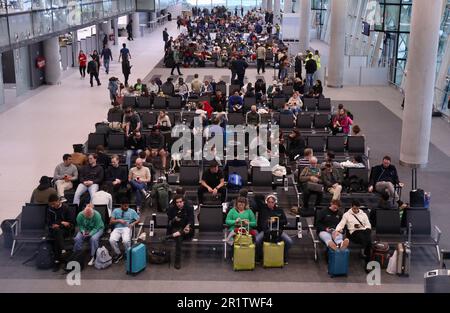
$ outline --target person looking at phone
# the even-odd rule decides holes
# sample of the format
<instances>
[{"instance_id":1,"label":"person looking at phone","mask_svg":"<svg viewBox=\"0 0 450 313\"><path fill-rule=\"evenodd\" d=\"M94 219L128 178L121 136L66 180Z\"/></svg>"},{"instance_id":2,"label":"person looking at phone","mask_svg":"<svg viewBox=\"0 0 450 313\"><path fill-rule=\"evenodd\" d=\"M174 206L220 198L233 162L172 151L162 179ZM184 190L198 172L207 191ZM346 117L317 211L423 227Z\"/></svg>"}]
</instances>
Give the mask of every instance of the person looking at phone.
<instances>
[{"instance_id":1,"label":"person looking at phone","mask_svg":"<svg viewBox=\"0 0 450 313\"><path fill-rule=\"evenodd\" d=\"M129 182L135 192L136 198L136 205L137 213L140 213L143 201L143 195L147 200L151 196L147 189L147 183L151 181L151 176L149 168L143 166L144 159L138 158L135 162L135 167L131 168L129 172Z\"/></svg>"},{"instance_id":2,"label":"person looking at phone","mask_svg":"<svg viewBox=\"0 0 450 313\"><path fill-rule=\"evenodd\" d=\"M61 202L65 202L67 201L64 197L64 192L73 188L73 182L78 179L78 170L76 166L72 162L72 158L70 154L63 154L63 162L56 166L53 177L59 198L60 198Z\"/></svg>"},{"instance_id":3,"label":"person looking at phone","mask_svg":"<svg viewBox=\"0 0 450 313\"><path fill-rule=\"evenodd\" d=\"M360 255L366 259L366 263L370 261L371 241L371 225L368 217L366 213L360 209L360 205L359 201L355 200L352 203L352 207L344 214L340 222L336 227L336 232L343 233L344 227L347 227L349 234L349 239L353 242L362 245L363 251Z\"/></svg>"},{"instance_id":4,"label":"person looking at phone","mask_svg":"<svg viewBox=\"0 0 450 313\"><path fill-rule=\"evenodd\" d=\"M340 212L341 204L340 200L332 200L330 205L327 209L323 209L318 211L316 219L316 225L317 233L322 241L332 250L343 249L347 248L349 243L349 238L344 239L342 234L335 230L342 218L342 213Z\"/></svg>"},{"instance_id":5,"label":"person looking at phone","mask_svg":"<svg viewBox=\"0 0 450 313\"><path fill-rule=\"evenodd\" d=\"M226 224L228 225L230 233L226 240L228 244L232 245L234 236L241 228L248 229L251 235L256 236L256 218L252 210L249 209L248 200L244 197L238 197L235 201L234 207L228 212L226 219Z\"/></svg>"}]
</instances>

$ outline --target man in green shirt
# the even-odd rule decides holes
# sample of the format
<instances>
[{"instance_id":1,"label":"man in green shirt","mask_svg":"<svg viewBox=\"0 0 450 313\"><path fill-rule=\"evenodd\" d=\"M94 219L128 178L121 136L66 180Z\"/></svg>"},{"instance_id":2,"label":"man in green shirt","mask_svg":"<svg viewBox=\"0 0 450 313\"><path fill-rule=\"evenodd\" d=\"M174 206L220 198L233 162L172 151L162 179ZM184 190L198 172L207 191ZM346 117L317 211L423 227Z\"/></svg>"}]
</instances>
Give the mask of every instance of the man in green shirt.
<instances>
[{"instance_id":1,"label":"man in green shirt","mask_svg":"<svg viewBox=\"0 0 450 313\"><path fill-rule=\"evenodd\" d=\"M84 240L89 240L91 249L91 259L88 265L91 266L94 264L95 258L95 254L99 244L99 240L103 233L105 227L100 214L98 211L94 210L94 206L92 204L88 204L84 210L78 214L76 220L78 228L78 232L74 239L74 251L81 251Z\"/></svg>"}]
</instances>

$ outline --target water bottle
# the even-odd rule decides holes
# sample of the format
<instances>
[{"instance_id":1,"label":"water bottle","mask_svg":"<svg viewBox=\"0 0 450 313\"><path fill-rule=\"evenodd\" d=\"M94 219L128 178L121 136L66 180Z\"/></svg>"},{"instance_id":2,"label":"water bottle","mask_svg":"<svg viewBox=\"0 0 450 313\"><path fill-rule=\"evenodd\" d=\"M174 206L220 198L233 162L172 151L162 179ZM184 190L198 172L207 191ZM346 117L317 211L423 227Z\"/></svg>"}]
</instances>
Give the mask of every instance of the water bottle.
<instances>
[{"instance_id":1,"label":"water bottle","mask_svg":"<svg viewBox=\"0 0 450 313\"><path fill-rule=\"evenodd\" d=\"M284 181L284 191L287 192L288 190L288 179L285 175L283 179Z\"/></svg>"},{"instance_id":2,"label":"water bottle","mask_svg":"<svg viewBox=\"0 0 450 313\"><path fill-rule=\"evenodd\" d=\"M149 232L149 236L152 237L154 236L154 228L155 230L154 226L154 222L153 218L150 222Z\"/></svg>"},{"instance_id":3,"label":"water bottle","mask_svg":"<svg viewBox=\"0 0 450 313\"><path fill-rule=\"evenodd\" d=\"M300 240L302 237L302 224L300 220L299 220L297 224L297 227L298 235L297 235Z\"/></svg>"}]
</instances>

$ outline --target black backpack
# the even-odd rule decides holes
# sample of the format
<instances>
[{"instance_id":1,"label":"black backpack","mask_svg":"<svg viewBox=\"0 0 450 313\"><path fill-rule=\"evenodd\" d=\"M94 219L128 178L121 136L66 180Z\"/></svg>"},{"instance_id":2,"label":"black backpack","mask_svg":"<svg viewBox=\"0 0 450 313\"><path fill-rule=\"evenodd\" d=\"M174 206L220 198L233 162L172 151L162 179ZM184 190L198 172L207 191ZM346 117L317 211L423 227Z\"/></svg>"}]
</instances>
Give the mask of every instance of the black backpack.
<instances>
[{"instance_id":1,"label":"black backpack","mask_svg":"<svg viewBox=\"0 0 450 313\"><path fill-rule=\"evenodd\" d=\"M365 187L364 185L365 185L363 181L360 177L356 176L353 176L349 177L345 184L347 186L348 190L348 192L360 192L364 191Z\"/></svg>"},{"instance_id":2,"label":"black backpack","mask_svg":"<svg viewBox=\"0 0 450 313\"><path fill-rule=\"evenodd\" d=\"M39 269L49 269L53 267L54 263L54 253L51 244L50 244L46 242L42 242L39 247L36 258L36 267Z\"/></svg>"},{"instance_id":3,"label":"black backpack","mask_svg":"<svg viewBox=\"0 0 450 313\"><path fill-rule=\"evenodd\" d=\"M78 262L80 265L80 271L82 271L84 269L86 261L86 252L84 252L80 250L81 251L75 251L65 260L66 264L65 268L63 269L67 272L69 272L73 270L72 268L67 268L67 266L71 261Z\"/></svg>"}]
</instances>

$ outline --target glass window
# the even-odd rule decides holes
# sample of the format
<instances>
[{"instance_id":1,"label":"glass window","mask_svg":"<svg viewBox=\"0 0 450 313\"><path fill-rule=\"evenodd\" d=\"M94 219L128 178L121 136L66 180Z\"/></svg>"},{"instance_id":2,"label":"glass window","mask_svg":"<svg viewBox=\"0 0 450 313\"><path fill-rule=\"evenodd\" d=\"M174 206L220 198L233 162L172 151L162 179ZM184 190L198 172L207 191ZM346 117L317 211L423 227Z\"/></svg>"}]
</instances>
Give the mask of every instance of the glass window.
<instances>
[{"instance_id":1,"label":"glass window","mask_svg":"<svg viewBox=\"0 0 450 313\"><path fill-rule=\"evenodd\" d=\"M27 13L25 14L14 15L8 17L11 42L13 43L32 38L33 37L32 22L31 13Z\"/></svg>"},{"instance_id":2,"label":"glass window","mask_svg":"<svg viewBox=\"0 0 450 313\"><path fill-rule=\"evenodd\" d=\"M405 59L407 58L408 46L409 38L409 34L405 33L401 33L399 34L398 51L397 58L401 59Z\"/></svg>"},{"instance_id":3,"label":"glass window","mask_svg":"<svg viewBox=\"0 0 450 313\"><path fill-rule=\"evenodd\" d=\"M65 8L61 9L59 9L53 10L54 31L59 31L64 29L67 28L68 22L71 18L69 14L69 10Z\"/></svg>"},{"instance_id":4,"label":"glass window","mask_svg":"<svg viewBox=\"0 0 450 313\"><path fill-rule=\"evenodd\" d=\"M126 0L118 0L118 6L119 12L123 12L126 11Z\"/></svg>"},{"instance_id":5,"label":"glass window","mask_svg":"<svg viewBox=\"0 0 450 313\"><path fill-rule=\"evenodd\" d=\"M395 84L400 85L403 79L406 64L406 60L397 60L397 67L395 79Z\"/></svg>"},{"instance_id":6,"label":"glass window","mask_svg":"<svg viewBox=\"0 0 450 313\"><path fill-rule=\"evenodd\" d=\"M52 8L56 8L63 7L67 6L68 0L51 0L52 4ZM74 0L69 0L72 1Z\"/></svg>"},{"instance_id":7,"label":"glass window","mask_svg":"<svg viewBox=\"0 0 450 313\"><path fill-rule=\"evenodd\" d=\"M410 32L410 25L412 9L412 5L402 5L401 7L400 26L400 31Z\"/></svg>"},{"instance_id":8,"label":"glass window","mask_svg":"<svg viewBox=\"0 0 450 313\"><path fill-rule=\"evenodd\" d=\"M49 33L53 31L52 22L52 13L51 9L46 11L33 12L33 27L34 35L37 36L41 36Z\"/></svg>"},{"instance_id":9,"label":"glass window","mask_svg":"<svg viewBox=\"0 0 450 313\"><path fill-rule=\"evenodd\" d=\"M9 45L9 41L8 26L7 17L0 17L0 46L5 46Z\"/></svg>"},{"instance_id":10,"label":"glass window","mask_svg":"<svg viewBox=\"0 0 450 313\"><path fill-rule=\"evenodd\" d=\"M81 5L81 19L83 24L91 22L93 19L93 5L91 4L85 4Z\"/></svg>"},{"instance_id":11,"label":"glass window","mask_svg":"<svg viewBox=\"0 0 450 313\"><path fill-rule=\"evenodd\" d=\"M71 26L80 25L82 20L81 17L82 16L81 11L81 6L80 2L76 2L72 0L68 1L67 12L67 23Z\"/></svg>"},{"instance_id":12,"label":"glass window","mask_svg":"<svg viewBox=\"0 0 450 313\"><path fill-rule=\"evenodd\" d=\"M0 0L0 14L6 14L7 1L5 0Z\"/></svg>"},{"instance_id":13,"label":"glass window","mask_svg":"<svg viewBox=\"0 0 450 313\"><path fill-rule=\"evenodd\" d=\"M100 19L103 18L103 6L102 2L98 2L94 4L93 5L94 9L93 13L93 17L96 19Z\"/></svg>"},{"instance_id":14,"label":"glass window","mask_svg":"<svg viewBox=\"0 0 450 313\"><path fill-rule=\"evenodd\" d=\"M388 5L386 6L384 22L385 22L385 30L388 31L396 31L398 30L399 20L399 14L400 6Z\"/></svg>"},{"instance_id":15,"label":"glass window","mask_svg":"<svg viewBox=\"0 0 450 313\"><path fill-rule=\"evenodd\" d=\"M37 10L50 9L51 7L51 0L33 0L32 3L32 10Z\"/></svg>"},{"instance_id":16,"label":"glass window","mask_svg":"<svg viewBox=\"0 0 450 313\"><path fill-rule=\"evenodd\" d=\"M114 16L115 12L119 12L119 9L118 4L119 6L118 2L120 2L116 0L112 0L111 3L111 8Z\"/></svg>"},{"instance_id":17,"label":"glass window","mask_svg":"<svg viewBox=\"0 0 450 313\"><path fill-rule=\"evenodd\" d=\"M112 1L108 0L104 1L103 2L103 9L104 17L108 17L113 15L112 6Z\"/></svg>"},{"instance_id":18,"label":"glass window","mask_svg":"<svg viewBox=\"0 0 450 313\"><path fill-rule=\"evenodd\" d=\"M30 11L32 7L32 3L31 0L24 0L20 1L14 0L7 0L8 6L8 13L13 13L17 12Z\"/></svg>"}]
</instances>

